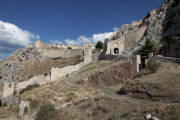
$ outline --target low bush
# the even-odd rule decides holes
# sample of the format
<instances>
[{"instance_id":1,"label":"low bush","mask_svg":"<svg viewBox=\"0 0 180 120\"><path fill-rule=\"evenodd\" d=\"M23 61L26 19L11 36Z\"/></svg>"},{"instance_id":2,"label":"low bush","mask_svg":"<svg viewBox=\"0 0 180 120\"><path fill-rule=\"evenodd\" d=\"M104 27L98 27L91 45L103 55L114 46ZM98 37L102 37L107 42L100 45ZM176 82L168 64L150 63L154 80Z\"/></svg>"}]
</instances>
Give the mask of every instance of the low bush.
<instances>
[{"instance_id":1,"label":"low bush","mask_svg":"<svg viewBox=\"0 0 180 120\"><path fill-rule=\"evenodd\" d=\"M117 92L117 94L122 95L124 95L128 94L129 91L123 87Z\"/></svg>"},{"instance_id":2,"label":"low bush","mask_svg":"<svg viewBox=\"0 0 180 120\"><path fill-rule=\"evenodd\" d=\"M22 94L26 91L28 91L38 87L40 87L40 85L38 84L33 84L31 85L30 85L20 91L20 94Z\"/></svg>"},{"instance_id":3,"label":"low bush","mask_svg":"<svg viewBox=\"0 0 180 120\"><path fill-rule=\"evenodd\" d=\"M160 67L160 63L157 62L156 59L153 58L149 60L147 64L148 69L152 71L153 73L157 72Z\"/></svg>"},{"instance_id":4,"label":"low bush","mask_svg":"<svg viewBox=\"0 0 180 120\"><path fill-rule=\"evenodd\" d=\"M67 49L72 49L72 47L68 47Z\"/></svg>"},{"instance_id":5,"label":"low bush","mask_svg":"<svg viewBox=\"0 0 180 120\"><path fill-rule=\"evenodd\" d=\"M56 115L58 115L56 110L55 109L54 105L53 105L49 103L48 104L42 105L37 113L36 118L35 116L35 120L58 120L58 116Z\"/></svg>"}]
</instances>

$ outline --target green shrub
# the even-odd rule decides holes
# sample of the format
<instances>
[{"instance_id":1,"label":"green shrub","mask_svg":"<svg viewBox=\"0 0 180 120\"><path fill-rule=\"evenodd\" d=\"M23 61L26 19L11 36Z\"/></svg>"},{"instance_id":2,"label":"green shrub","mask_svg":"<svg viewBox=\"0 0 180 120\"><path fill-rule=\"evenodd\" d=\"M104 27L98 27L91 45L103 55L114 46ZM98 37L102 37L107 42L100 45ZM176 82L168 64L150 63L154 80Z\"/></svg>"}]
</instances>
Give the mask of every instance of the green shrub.
<instances>
[{"instance_id":1,"label":"green shrub","mask_svg":"<svg viewBox=\"0 0 180 120\"><path fill-rule=\"evenodd\" d=\"M156 59L153 58L149 60L147 64L148 69L152 71L153 73L158 71L158 70L160 67L160 63L157 62Z\"/></svg>"},{"instance_id":2,"label":"green shrub","mask_svg":"<svg viewBox=\"0 0 180 120\"><path fill-rule=\"evenodd\" d=\"M55 109L54 105L53 105L49 103L48 104L42 105L37 113L37 116L36 114L35 120L58 120L57 113Z\"/></svg>"},{"instance_id":3,"label":"green shrub","mask_svg":"<svg viewBox=\"0 0 180 120\"><path fill-rule=\"evenodd\" d=\"M148 56L149 53L154 53L156 47L155 42L150 40L146 40L146 41L145 45L141 47L139 51L142 57L143 56Z\"/></svg>"},{"instance_id":4,"label":"green shrub","mask_svg":"<svg viewBox=\"0 0 180 120\"><path fill-rule=\"evenodd\" d=\"M129 91L125 88L123 86L117 93L121 95L125 95L128 94Z\"/></svg>"},{"instance_id":5,"label":"green shrub","mask_svg":"<svg viewBox=\"0 0 180 120\"><path fill-rule=\"evenodd\" d=\"M38 87L40 87L40 85L38 84L33 84L31 85L30 85L20 91L20 94L22 94L26 91L28 91Z\"/></svg>"},{"instance_id":6,"label":"green shrub","mask_svg":"<svg viewBox=\"0 0 180 120\"><path fill-rule=\"evenodd\" d=\"M105 47L104 46L103 42L99 41L98 41L95 47L97 48L95 49L101 50Z\"/></svg>"},{"instance_id":7,"label":"green shrub","mask_svg":"<svg viewBox=\"0 0 180 120\"><path fill-rule=\"evenodd\" d=\"M68 47L67 49L72 49L72 47Z\"/></svg>"}]
</instances>

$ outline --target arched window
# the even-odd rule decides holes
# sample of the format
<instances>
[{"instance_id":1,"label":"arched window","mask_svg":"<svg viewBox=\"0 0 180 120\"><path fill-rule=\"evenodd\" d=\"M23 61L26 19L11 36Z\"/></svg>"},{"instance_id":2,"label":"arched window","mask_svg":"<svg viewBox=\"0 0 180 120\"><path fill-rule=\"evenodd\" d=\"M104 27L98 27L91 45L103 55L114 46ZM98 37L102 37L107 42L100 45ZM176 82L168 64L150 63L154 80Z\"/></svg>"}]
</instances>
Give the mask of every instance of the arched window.
<instances>
[{"instance_id":1,"label":"arched window","mask_svg":"<svg viewBox=\"0 0 180 120\"><path fill-rule=\"evenodd\" d=\"M119 54L119 49L118 48L114 48L114 52L115 54Z\"/></svg>"}]
</instances>

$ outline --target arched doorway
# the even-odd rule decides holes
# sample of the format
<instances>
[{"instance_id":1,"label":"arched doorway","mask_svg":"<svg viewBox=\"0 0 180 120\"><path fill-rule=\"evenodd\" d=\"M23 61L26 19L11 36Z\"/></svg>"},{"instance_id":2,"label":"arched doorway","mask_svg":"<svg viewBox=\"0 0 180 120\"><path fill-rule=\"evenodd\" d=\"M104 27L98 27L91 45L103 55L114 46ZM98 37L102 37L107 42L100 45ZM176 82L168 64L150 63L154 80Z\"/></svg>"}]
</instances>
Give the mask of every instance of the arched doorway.
<instances>
[{"instance_id":1,"label":"arched doorway","mask_svg":"<svg viewBox=\"0 0 180 120\"><path fill-rule=\"evenodd\" d=\"M118 48L114 48L114 52L115 54L119 54L119 49Z\"/></svg>"}]
</instances>

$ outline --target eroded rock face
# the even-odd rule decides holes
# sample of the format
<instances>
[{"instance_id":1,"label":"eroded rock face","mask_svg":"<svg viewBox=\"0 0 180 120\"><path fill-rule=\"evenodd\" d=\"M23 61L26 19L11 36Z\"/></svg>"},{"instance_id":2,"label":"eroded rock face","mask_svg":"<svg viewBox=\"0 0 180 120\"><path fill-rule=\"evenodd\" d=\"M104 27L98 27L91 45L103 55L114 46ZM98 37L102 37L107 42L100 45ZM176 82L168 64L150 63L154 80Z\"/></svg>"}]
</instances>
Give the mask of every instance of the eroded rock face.
<instances>
[{"instance_id":1,"label":"eroded rock face","mask_svg":"<svg viewBox=\"0 0 180 120\"><path fill-rule=\"evenodd\" d=\"M179 0L167 0L157 9L153 10L147 14L147 15L143 20L132 22L133 23L129 25L127 24L123 25L121 29L115 33L112 37L107 40L106 41L106 47L105 45L106 50L106 54L114 54L115 48L119 48L119 52L118 54L130 56L134 53L135 54L139 49L144 44L147 39L155 41L156 44L158 44L159 49L163 46L164 48L164 45L159 45L163 41L165 41L166 36L171 36L176 35L180 33L180 4ZM174 46L170 47L178 46L180 42L173 42ZM171 50L168 52L172 53L176 51L175 50ZM174 55L175 58L178 55Z\"/></svg>"},{"instance_id":2,"label":"eroded rock face","mask_svg":"<svg viewBox=\"0 0 180 120\"><path fill-rule=\"evenodd\" d=\"M4 60L0 63L0 83L3 83L4 81L9 82L17 81L21 81L23 80L22 75L23 77L23 74L21 70L26 67L24 63L27 62L38 62L36 63L42 62L46 60L47 60L47 58L41 55L41 54L40 50L34 47L30 46L31 47L23 48L19 49L15 51L12 55ZM28 76L31 77L33 76Z\"/></svg>"},{"instance_id":3,"label":"eroded rock face","mask_svg":"<svg viewBox=\"0 0 180 120\"><path fill-rule=\"evenodd\" d=\"M33 46L29 46L29 47L19 49L14 52L10 57L12 57L17 61L22 62L33 61L37 62L41 62L46 60L46 57L42 56L42 54L41 50Z\"/></svg>"},{"instance_id":4,"label":"eroded rock face","mask_svg":"<svg viewBox=\"0 0 180 120\"><path fill-rule=\"evenodd\" d=\"M0 83L3 83L4 81L11 82L16 81L14 80L19 81L21 79L21 77L20 79L21 73L17 72L25 66L22 64L23 63L12 61L5 61L4 63L0 64Z\"/></svg>"},{"instance_id":5,"label":"eroded rock face","mask_svg":"<svg viewBox=\"0 0 180 120\"><path fill-rule=\"evenodd\" d=\"M36 68L33 67L37 66L37 64L45 63L46 61L47 65L44 66L45 70L51 69L49 68L54 66L52 65L59 66L60 61L56 63L53 62L56 60L61 60L74 58L78 57L82 57L84 54L84 48L89 47L87 46L68 46L52 44L46 44L39 40L33 45L28 46L25 48L21 48L15 51L12 55L5 59L1 61L0 62L0 84L4 82L12 82L16 81L17 82L27 80L33 77L33 75L38 75L43 74L45 73L38 72L42 70L36 71L39 74L33 73L30 71L28 70L32 70ZM50 70L45 72L46 73L50 72ZM64 64L68 63L69 62L65 62ZM73 61L69 63L71 64ZM70 47L71 49L67 48ZM49 60L50 62L50 63L48 62Z\"/></svg>"}]
</instances>

